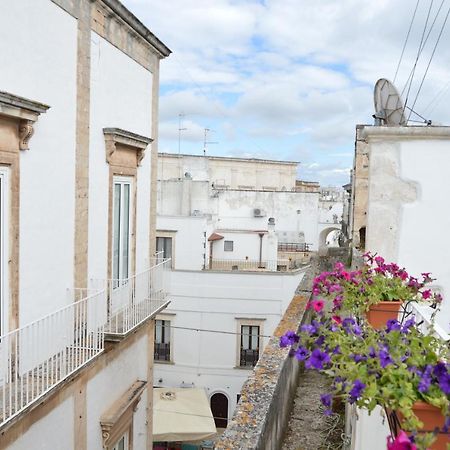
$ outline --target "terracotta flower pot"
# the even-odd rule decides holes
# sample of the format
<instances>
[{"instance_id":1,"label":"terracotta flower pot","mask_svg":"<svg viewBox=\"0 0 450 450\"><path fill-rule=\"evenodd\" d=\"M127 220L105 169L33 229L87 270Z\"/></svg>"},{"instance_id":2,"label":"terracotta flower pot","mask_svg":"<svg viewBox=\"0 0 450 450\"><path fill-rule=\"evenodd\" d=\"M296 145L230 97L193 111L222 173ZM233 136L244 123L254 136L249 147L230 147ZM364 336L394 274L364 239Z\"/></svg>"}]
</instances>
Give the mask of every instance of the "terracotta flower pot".
<instances>
[{"instance_id":1,"label":"terracotta flower pot","mask_svg":"<svg viewBox=\"0 0 450 450\"><path fill-rule=\"evenodd\" d=\"M440 409L427 403L418 401L413 406L413 412L423 424L423 428L419 431L424 433L429 432L433 432L437 427L441 430L432 446L428 450L447 450L447 445L450 441L450 437L449 433L444 433L442 430L444 426L445 419ZM403 418L401 414L397 413L400 422ZM400 432L399 428L396 432Z\"/></svg>"},{"instance_id":2,"label":"terracotta flower pot","mask_svg":"<svg viewBox=\"0 0 450 450\"><path fill-rule=\"evenodd\" d=\"M367 320L372 327L376 329L380 329L386 326L386 322L391 319L398 320L399 313L402 302L400 301L382 301L377 304L371 305L366 313Z\"/></svg>"}]
</instances>

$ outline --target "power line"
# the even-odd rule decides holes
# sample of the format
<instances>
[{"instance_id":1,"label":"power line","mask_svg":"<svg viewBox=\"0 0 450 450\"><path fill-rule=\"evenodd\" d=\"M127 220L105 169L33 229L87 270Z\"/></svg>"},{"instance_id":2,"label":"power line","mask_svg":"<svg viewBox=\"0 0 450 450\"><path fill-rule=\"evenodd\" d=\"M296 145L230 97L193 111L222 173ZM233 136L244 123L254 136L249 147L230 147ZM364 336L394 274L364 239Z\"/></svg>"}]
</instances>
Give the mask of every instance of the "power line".
<instances>
[{"instance_id":1,"label":"power line","mask_svg":"<svg viewBox=\"0 0 450 450\"><path fill-rule=\"evenodd\" d=\"M450 79L449 81L442 85L438 92L436 94L423 110L424 113L431 107L436 100L441 100L443 96L450 86ZM434 109L436 105L434 105L430 112Z\"/></svg>"},{"instance_id":2,"label":"power line","mask_svg":"<svg viewBox=\"0 0 450 450\"><path fill-rule=\"evenodd\" d=\"M169 328L192 331L203 332L215 333L222 334L230 335L247 336L261 337L268 338L272 338L273 336L259 334L243 333L233 332L218 330L205 329L188 327L184 327L169 325L162 325L161 328ZM245 324L242 325L246 326Z\"/></svg>"},{"instance_id":3,"label":"power line","mask_svg":"<svg viewBox=\"0 0 450 450\"><path fill-rule=\"evenodd\" d=\"M418 90L412 107L413 110L417 100L423 85L425 79L429 69L431 63L440 40L444 29L448 19L450 12L450 7L449 7L437 39L433 50L429 61L424 74L423 76ZM411 116L411 111L408 118L408 121L410 116Z\"/></svg>"},{"instance_id":4,"label":"power line","mask_svg":"<svg viewBox=\"0 0 450 450\"><path fill-rule=\"evenodd\" d=\"M400 57L395 74L393 81L395 83L398 72L403 58L404 53L410 34L411 30L416 14L420 0L417 0L416 6L412 17L408 31L406 37L403 47Z\"/></svg>"},{"instance_id":5,"label":"power line","mask_svg":"<svg viewBox=\"0 0 450 450\"><path fill-rule=\"evenodd\" d=\"M421 39L416 57L410 77L410 80L407 92L406 97L405 103L403 109L403 114L405 111L406 105L408 101L409 95L414 77L415 72L419 58L425 45L424 43L424 39L427 28L429 18L434 0L431 0L430 5L422 34ZM406 86L406 85L402 91L402 95ZM428 34L427 38L430 35ZM408 80L407 82L406 84L408 84Z\"/></svg>"}]
</instances>

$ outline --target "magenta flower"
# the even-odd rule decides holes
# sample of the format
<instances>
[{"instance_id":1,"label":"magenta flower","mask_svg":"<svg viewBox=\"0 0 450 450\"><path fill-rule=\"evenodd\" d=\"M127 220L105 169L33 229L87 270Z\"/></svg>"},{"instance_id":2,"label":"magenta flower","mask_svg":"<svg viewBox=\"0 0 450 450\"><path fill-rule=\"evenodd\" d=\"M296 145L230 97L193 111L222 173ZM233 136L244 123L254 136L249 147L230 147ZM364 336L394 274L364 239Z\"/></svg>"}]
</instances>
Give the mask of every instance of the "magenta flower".
<instances>
[{"instance_id":1,"label":"magenta flower","mask_svg":"<svg viewBox=\"0 0 450 450\"><path fill-rule=\"evenodd\" d=\"M325 304L323 300L315 300L311 302L312 307L313 307L316 312L321 312L323 309Z\"/></svg>"},{"instance_id":2,"label":"magenta flower","mask_svg":"<svg viewBox=\"0 0 450 450\"><path fill-rule=\"evenodd\" d=\"M422 297L424 300L429 299L432 295L432 293L430 289L426 290L422 292Z\"/></svg>"},{"instance_id":3,"label":"magenta flower","mask_svg":"<svg viewBox=\"0 0 450 450\"><path fill-rule=\"evenodd\" d=\"M332 318L333 321L339 325L343 324L342 323L342 320L340 316L337 315L333 315Z\"/></svg>"},{"instance_id":4,"label":"magenta flower","mask_svg":"<svg viewBox=\"0 0 450 450\"><path fill-rule=\"evenodd\" d=\"M341 262L337 262L334 267L335 271L340 272L344 269L344 264Z\"/></svg>"},{"instance_id":5,"label":"magenta flower","mask_svg":"<svg viewBox=\"0 0 450 450\"><path fill-rule=\"evenodd\" d=\"M404 431L401 431L398 435L394 441L390 435L387 439L387 450L417 450L417 448L415 444L411 442L407 435Z\"/></svg>"},{"instance_id":6,"label":"magenta flower","mask_svg":"<svg viewBox=\"0 0 450 450\"><path fill-rule=\"evenodd\" d=\"M383 257L379 256L378 256L374 258L375 263L379 266L382 266L383 265L385 261Z\"/></svg>"}]
</instances>

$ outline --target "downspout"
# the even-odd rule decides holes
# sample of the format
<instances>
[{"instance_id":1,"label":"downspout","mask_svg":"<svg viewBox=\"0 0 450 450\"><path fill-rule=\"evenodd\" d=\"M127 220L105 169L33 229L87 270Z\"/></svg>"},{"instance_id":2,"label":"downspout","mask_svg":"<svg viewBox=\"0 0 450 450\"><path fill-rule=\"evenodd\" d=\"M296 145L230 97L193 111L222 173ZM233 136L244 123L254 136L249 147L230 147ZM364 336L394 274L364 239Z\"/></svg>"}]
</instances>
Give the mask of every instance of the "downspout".
<instances>
[{"instance_id":1,"label":"downspout","mask_svg":"<svg viewBox=\"0 0 450 450\"><path fill-rule=\"evenodd\" d=\"M262 255L263 241L264 233L258 233L260 238L260 242L259 257L259 268L262 268Z\"/></svg>"}]
</instances>

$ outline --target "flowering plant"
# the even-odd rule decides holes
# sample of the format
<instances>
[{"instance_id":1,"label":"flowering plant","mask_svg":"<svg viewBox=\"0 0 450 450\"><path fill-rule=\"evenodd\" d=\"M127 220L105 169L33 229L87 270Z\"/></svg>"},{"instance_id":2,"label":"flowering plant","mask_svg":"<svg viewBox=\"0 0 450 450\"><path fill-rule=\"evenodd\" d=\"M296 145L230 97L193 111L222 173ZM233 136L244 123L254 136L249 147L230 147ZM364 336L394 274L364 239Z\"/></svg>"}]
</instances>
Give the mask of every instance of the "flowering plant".
<instances>
[{"instance_id":1,"label":"flowering plant","mask_svg":"<svg viewBox=\"0 0 450 450\"><path fill-rule=\"evenodd\" d=\"M313 290L313 296L323 296L332 300L334 311L341 310L351 312L358 315L369 310L370 306L383 301L427 301L436 306L443 300L439 293L434 293L426 286L434 280L429 273L422 273L420 279L408 274L405 268L401 268L395 263L386 264L384 259L380 256L373 255L369 252L364 255L364 265L360 270L352 271L345 271L343 263L337 263L333 272L324 272L314 279Z\"/></svg>"},{"instance_id":2,"label":"flowering plant","mask_svg":"<svg viewBox=\"0 0 450 450\"><path fill-rule=\"evenodd\" d=\"M434 439L433 434L421 435L416 432L423 426L412 410L413 404L418 401L423 401L439 408L446 418L446 427L450 427L450 380L449 349L444 342L434 336L421 334L415 325L413 318L401 323L396 320L389 320L383 329L378 330L368 326L363 322L359 323L354 317L325 312L325 303L321 300L313 300L309 306L317 313L312 322L301 326L299 332L288 331L279 341L282 347L291 346L291 355L304 362L306 369L315 369L332 377L331 392L322 394L321 400L326 409L325 413L330 415L333 398L340 398L371 411L378 405L384 408L401 412L401 428L412 433L415 441L410 448L425 449ZM400 437L389 444L392 449L409 447L396 447Z\"/></svg>"}]
</instances>

